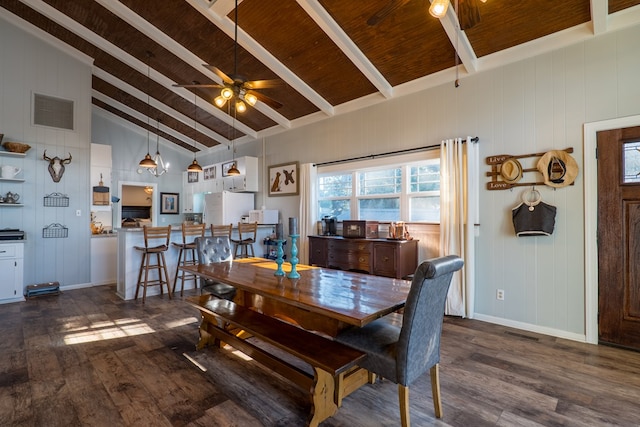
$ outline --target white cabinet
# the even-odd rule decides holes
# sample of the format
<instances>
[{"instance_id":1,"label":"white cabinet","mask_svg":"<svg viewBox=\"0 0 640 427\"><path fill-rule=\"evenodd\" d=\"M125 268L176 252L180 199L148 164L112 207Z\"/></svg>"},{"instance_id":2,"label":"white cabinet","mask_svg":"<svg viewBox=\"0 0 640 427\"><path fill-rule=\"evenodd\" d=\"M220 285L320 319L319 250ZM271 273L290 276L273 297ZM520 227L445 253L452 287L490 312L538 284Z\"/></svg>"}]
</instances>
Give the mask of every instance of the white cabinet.
<instances>
[{"instance_id":1,"label":"white cabinet","mask_svg":"<svg viewBox=\"0 0 640 427\"><path fill-rule=\"evenodd\" d=\"M194 188L196 183L192 183L188 182L188 176L189 172L182 172L183 176L183 195L181 203L182 207L182 213L193 213L193 202Z\"/></svg>"},{"instance_id":2,"label":"white cabinet","mask_svg":"<svg viewBox=\"0 0 640 427\"><path fill-rule=\"evenodd\" d=\"M23 270L24 248L24 243L18 242L12 242L10 243L0 243L0 304L19 301L24 301L23 290Z\"/></svg>"}]
</instances>

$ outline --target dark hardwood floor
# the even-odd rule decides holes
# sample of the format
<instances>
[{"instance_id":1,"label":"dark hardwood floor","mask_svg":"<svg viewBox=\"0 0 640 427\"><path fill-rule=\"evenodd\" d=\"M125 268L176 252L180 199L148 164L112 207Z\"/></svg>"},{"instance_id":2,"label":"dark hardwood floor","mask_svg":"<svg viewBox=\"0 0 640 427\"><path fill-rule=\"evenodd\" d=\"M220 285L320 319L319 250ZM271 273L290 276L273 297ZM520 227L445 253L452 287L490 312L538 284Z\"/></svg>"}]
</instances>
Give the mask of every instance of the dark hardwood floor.
<instances>
[{"instance_id":1,"label":"dark hardwood floor","mask_svg":"<svg viewBox=\"0 0 640 427\"><path fill-rule=\"evenodd\" d=\"M198 312L178 297L149 297L146 303L121 301L113 285L64 292L60 295L37 298L21 303L0 305L0 426L302 426L309 408L303 394L291 384L253 362L247 363L231 349L193 350L198 337ZM444 419L434 419L428 373L411 387L410 400L413 426L567 426L640 425L640 353L609 347L589 345L516 330L472 320L446 318L443 333L441 359L441 377ZM345 399L343 407L323 426L399 426L397 386L387 380L371 385L367 385Z\"/></svg>"}]
</instances>

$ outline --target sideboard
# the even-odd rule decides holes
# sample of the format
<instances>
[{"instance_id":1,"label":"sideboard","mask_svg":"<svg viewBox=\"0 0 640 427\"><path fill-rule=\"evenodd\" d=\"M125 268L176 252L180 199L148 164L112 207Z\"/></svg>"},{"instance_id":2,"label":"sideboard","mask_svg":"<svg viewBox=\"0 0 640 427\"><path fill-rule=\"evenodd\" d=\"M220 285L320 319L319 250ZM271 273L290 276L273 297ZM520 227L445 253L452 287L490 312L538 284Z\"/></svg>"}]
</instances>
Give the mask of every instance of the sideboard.
<instances>
[{"instance_id":1,"label":"sideboard","mask_svg":"<svg viewBox=\"0 0 640 427\"><path fill-rule=\"evenodd\" d=\"M395 240L375 238L346 238L338 236L309 236L309 263L316 266L363 272L374 275L399 278L404 278L414 273L418 263L418 240Z\"/></svg>"}]
</instances>

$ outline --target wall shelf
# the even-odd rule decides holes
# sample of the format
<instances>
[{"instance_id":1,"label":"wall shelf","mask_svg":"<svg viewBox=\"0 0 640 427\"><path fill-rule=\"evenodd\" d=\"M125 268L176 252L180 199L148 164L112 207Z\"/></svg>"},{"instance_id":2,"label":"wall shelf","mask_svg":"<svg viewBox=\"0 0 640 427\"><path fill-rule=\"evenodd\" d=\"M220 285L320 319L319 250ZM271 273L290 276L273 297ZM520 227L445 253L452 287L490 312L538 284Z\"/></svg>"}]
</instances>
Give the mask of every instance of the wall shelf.
<instances>
[{"instance_id":1,"label":"wall shelf","mask_svg":"<svg viewBox=\"0 0 640 427\"><path fill-rule=\"evenodd\" d=\"M5 182L12 182L21 183L25 181L24 179L20 178L0 178L0 181Z\"/></svg>"},{"instance_id":2,"label":"wall shelf","mask_svg":"<svg viewBox=\"0 0 640 427\"><path fill-rule=\"evenodd\" d=\"M19 153L4 151L0 151L0 157L9 157L22 158L26 157L26 153Z\"/></svg>"},{"instance_id":3,"label":"wall shelf","mask_svg":"<svg viewBox=\"0 0 640 427\"><path fill-rule=\"evenodd\" d=\"M17 203L0 203L0 207L23 207L24 205L25 204Z\"/></svg>"}]
</instances>

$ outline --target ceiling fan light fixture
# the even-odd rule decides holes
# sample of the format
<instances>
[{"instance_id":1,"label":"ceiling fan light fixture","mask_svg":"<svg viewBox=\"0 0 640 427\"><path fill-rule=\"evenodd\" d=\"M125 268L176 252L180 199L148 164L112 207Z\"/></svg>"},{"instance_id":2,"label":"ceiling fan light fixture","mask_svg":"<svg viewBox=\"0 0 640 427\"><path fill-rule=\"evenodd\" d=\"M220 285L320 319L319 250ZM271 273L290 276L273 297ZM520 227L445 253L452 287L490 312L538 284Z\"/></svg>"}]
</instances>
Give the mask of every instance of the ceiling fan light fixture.
<instances>
[{"instance_id":1,"label":"ceiling fan light fixture","mask_svg":"<svg viewBox=\"0 0 640 427\"><path fill-rule=\"evenodd\" d=\"M258 99L254 94L248 93L244 95L244 100L251 106L255 106L255 103L256 105Z\"/></svg>"},{"instance_id":2,"label":"ceiling fan light fixture","mask_svg":"<svg viewBox=\"0 0 640 427\"><path fill-rule=\"evenodd\" d=\"M244 113L245 112L247 108L245 103L241 100L238 99L235 104L236 111L240 113Z\"/></svg>"},{"instance_id":3,"label":"ceiling fan light fixture","mask_svg":"<svg viewBox=\"0 0 640 427\"><path fill-rule=\"evenodd\" d=\"M449 0L433 0L429 8L429 12L433 17L438 18L443 18L446 14L449 4Z\"/></svg>"},{"instance_id":4,"label":"ceiling fan light fixture","mask_svg":"<svg viewBox=\"0 0 640 427\"><path fill-rule=\"evenodd\" d=\"M220 95L223 99L228 100L230 100L233 96L233 91L231 88L227 87L226 87L222 89Z\"/></svg>"},{"instance_id":5,"label":"ceiling fan light fixture","mask_svg":"<svg viewBox=\"0 0 640 427\"><path fill-rule=\"evenodd\" d=\"M215 105L220 108L221 108L226 104L227 100L220 95L221 96L217 96L214 100Z\"/></svg>"}]
</instances>

